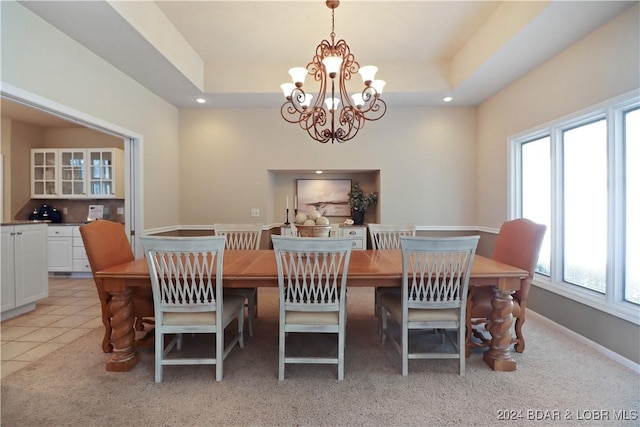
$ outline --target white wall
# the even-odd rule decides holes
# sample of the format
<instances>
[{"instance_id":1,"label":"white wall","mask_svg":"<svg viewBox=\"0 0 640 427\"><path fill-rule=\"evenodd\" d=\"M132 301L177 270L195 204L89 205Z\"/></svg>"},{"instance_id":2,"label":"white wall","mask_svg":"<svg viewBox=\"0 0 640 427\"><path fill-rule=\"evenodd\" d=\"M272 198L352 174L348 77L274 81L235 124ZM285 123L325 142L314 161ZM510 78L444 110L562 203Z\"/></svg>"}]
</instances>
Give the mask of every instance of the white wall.
<instances>
[{"instance_id":1,"label":"white wall","mask_svg":"<svg viewBox=\"0 0 640 427\"><path fill-rule=\"evenodd\" d=\"M379 220L386 222L414 222L419 225L440 226L461 226L474 225L475 132L476 132L475 108L395 108L390 104L387 114L379 121L367 123L355 140L342 144L318 144L296 125L286 123L280 116L279 109L251 110L188 109L180 111L181 175L181 217L184 224L208 224L218 221L255 221L249 215L250 207L260 208L263 215L259 220L265 223L284 222L284 196L295 194L295 176L285 183L277 182L285 188L270 188L269 171L313 170L380 170L380 185ZM331 178L325 174L320 178Z\"/></svg>"},{"instance_id":2,"label":"white wall","mask_svg":"<svg viewBox=\"0 0 640 427\"><path fill-rule=\"evenodd\" d=\"M265 223L282 221L276 196L293 192L295 187L274 190L269 182L269 170L332 169L380 170L380 221L389 222L409 221L428 226L455 226L478 225L497 228L507 216L507 180L506 137L525 129L580 109L638 86L638 6L634 7L496 95L476 109L472 108L400 108L390 105L386 116L378 122L368 123L356 140L342 145L322 145L314 142L297 127L284 122L277 109L251 110L187 109L180 112L15 2L2 1L2 81L136 133L143 136L144 220L146 229L181 224L209 224L217 220L249 220L247 208L260 207Z\"/></svg>"},{"instance_id":3,"label":"white wall","mask_svg":"<svg viewBox=\"0 0 640 427\"><path fill-rule=\"evenodd\" d=\"M45 130L40 127L13 120L10 125L11 133L11 148L9 152L8 158L11 164L10 178L8 182L11 182L10 188L9 209L11 213L4 218L8 221L15 220L17 214L20 210L31 199L31 174L30 176L31 149L41 147L45 137Z\"/></svg>"},{"instance_id":4,"label":"white wall","mask_svg":"<svg viewBox=\"0 0 640 427\"><path fill-rule=\"evenodd\" d=\"M0 178L2 182L2 202L2 211L0 214L0 219L2 222L9 221L11 217L11 198L12 194L10 185L11 181L11 166L10 162L11 150L11 127L12 121L8 119L2 119L0 123L0 153L2 153L0 159L2 163L0 166L2 176Z\"/></svg>"},{"instance_id":5,"label":"white wall","mask_svg":"<svg viewBox=\"0 0 640 427\"><path fill-rule=\"evenodd\" d=\"M482 104L478 109L478 202L476 212L477 225L497 228L507 217L507 138L526 130L581 110L605 100L638 88L640 84L640 8L636 5L568 48ZM636 363L640 363L640 356L638 352L639 326L533 285L530 292L527 307L553 321L572 330Z\"/></svg>"},{"instance_id":6,"label":"white wall","mask_svg":"<svg viewBox=\"0 0 640 427\"><path fill-rule=\"evenodd\" d=\"M142 136L143 140L144 199L140 205L144 207L144 228L151 228L176 225L180 222L178 200L179 172L176 162L179 158L178 139L178 113L176 108L162 100L130 78L19 4L12 1L1 1L2 82L30 93Z\"/></svg>"},{"instance_id":7,"label":"white wall","mask_svg":"<svg viewBox=\"0 0 640 427\"><path fill-rule=\"evenodd\" d=\"M482 104L478 109L477 158L478 163L476 220L478 225L497 228L507 217L507 138L531 128L562 117L621 94L640 87L640 61L639 6L636 5L568 48Z\"/></svg>"}]
</instances>

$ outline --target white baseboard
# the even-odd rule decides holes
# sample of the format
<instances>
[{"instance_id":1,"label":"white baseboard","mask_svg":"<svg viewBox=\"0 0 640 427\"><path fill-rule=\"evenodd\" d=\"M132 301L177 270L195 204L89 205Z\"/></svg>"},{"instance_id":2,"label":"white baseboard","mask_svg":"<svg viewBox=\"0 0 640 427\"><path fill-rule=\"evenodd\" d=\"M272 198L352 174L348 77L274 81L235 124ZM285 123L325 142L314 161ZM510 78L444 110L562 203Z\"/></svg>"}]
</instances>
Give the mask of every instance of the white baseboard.
<instances>
[{"instance_id":1,"label":"white baseboard","mask_svg":"<svg viewBox=\"0 0 640 427\"><path fill-rule=\"evenodd\" d=\"M527 317L532 317L553 329L565 334L578 341L586 345L599 353L620 364L625 367L630 369L640 375L640 364L636 363L605 347L559 324L527 308Z\"/></svg>"}]
</instances>

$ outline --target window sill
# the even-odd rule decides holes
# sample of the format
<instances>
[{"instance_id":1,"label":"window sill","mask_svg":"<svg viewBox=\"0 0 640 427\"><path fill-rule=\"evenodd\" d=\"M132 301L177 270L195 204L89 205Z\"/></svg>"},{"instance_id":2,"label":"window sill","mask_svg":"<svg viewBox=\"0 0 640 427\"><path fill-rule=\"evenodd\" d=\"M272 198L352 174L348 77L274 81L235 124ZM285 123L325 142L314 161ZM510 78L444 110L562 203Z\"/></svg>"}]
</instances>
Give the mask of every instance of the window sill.
<instances>
[{"instance_id":1,"label":"window sill","mask_svg":"<svg viewBox=\"0 0 640 427\"><path fill-rule=\"evenodd\" d=\"M636 305L626 302L608 302L605 295L569 284L561 283L553 283L545 277L536 276L533 281L533 285L585 305L640 326L640 308Z\"/></svg>"}]
</instances>

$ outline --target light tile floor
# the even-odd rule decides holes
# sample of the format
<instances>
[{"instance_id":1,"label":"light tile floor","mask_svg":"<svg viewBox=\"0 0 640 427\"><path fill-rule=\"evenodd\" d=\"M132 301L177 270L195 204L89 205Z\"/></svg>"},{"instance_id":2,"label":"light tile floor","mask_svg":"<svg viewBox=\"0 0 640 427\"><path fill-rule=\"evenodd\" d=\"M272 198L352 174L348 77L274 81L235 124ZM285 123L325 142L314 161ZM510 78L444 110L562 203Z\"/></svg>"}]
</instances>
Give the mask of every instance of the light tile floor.
<instances>
[{"instance_id":1,"label":"light tile floor","mask_svg":"<svg viewBox=\"0 0 640 427\"><path fill-rule=\"evenodd\" d=\"M96 289L93 279L49 276L49 297L38 302L34 311L7 320L0 323L0 372L2 378L23 368L102 325L101 318L101 308Z\"/></svg>"}]
</instances>

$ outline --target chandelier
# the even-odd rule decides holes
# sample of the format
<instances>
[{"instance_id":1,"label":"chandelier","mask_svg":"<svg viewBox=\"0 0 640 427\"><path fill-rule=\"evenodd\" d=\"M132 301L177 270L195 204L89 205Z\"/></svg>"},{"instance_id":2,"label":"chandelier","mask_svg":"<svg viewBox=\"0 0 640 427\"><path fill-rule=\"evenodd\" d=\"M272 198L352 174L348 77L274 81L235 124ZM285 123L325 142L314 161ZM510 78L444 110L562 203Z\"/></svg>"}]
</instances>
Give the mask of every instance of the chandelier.
<instances>
[{"instance_id":1,"label":"chandelier","mask_svg":"<svg viewBox=\"0 0 640 427\"><path fill-rule=\"evenodd\" d=\"M305 67L295 67L288 70L293 82L280 85L286 99L281 108L281 115L288 123L297 123L315 140L321 143L336 142L342 143L351 140L365 124L366 121L379 120L386 112L386 104L380 97L386 81L374 79L378 68L372 65L360 67L345 40L341 39L335 43L334 20L334 13L340 2L336 0L327 0L326 4L331 10L331 26L330 41L324 39L317 47L313 60ZM364 89L349 96L346 84L358 71L362 77ZM314 96L303 89L306 75L311 75L320 85L315 101Z\"/></svg>"}]
</instances>

